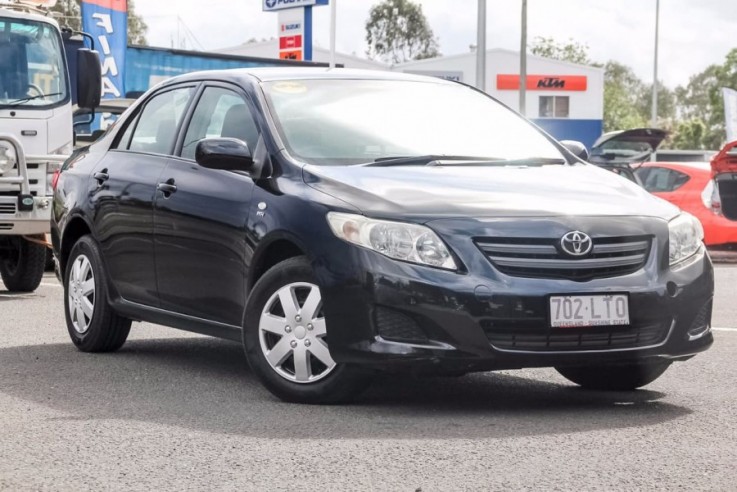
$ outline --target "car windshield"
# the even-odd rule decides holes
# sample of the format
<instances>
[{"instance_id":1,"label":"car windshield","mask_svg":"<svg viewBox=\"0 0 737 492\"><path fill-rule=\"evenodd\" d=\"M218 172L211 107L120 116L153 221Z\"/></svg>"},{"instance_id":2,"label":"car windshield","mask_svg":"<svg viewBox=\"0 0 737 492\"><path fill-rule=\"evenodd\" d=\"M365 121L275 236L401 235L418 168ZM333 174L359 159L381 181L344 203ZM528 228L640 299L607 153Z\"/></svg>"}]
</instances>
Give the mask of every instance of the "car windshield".
<instances>
[{"instance_id":1,"label":"car windshield","mask_svg":"<svg viewBox=\"0 0 737 492\"><path fill-rule=\"evenodd\" d=\"M263 86L272 114L289 153L305 162L322 165L347 165L373 162L383 159L430 155L438 157L464 156L497 160L555 160L562 163L562 155L552 143L524 119L492 99L466 86L430 81L332 79L328 80L302 80L265 82Z\"/></svg>"},{"instance_id":2,"label":"car windshield","mask_svg":"<svg viewBox=\"0 0 737 492\"><path fill-rule=\"evenodd\" d=\"M41 107L53 105L67 98L67 78L61 48L61 41L58 31L49 23L4 18L0 18L0 107Z\"/></svg>"}]
</instances>

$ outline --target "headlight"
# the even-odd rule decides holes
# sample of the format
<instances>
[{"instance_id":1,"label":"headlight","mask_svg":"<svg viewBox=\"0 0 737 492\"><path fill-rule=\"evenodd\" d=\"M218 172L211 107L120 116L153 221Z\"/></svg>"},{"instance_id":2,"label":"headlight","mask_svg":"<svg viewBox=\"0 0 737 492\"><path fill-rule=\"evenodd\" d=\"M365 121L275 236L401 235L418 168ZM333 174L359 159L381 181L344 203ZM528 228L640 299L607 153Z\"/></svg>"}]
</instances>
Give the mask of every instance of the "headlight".
<instances>
[{"instance_id":1,"label":"headlight","mask_svg":"<svg viewBox=\"0 0 737 492\"><path fill-rule=\"evenodd\" d=\"M337 237L360 246L371 249L391 258L436 267L452 270L458 270L456 265L446 246L432 230L424 226L413 224L370 219L360 215L333 212L329 212L327 218L332 230Z\"/></svg>"},{"instance_id":2,"label":"headlight","mask_svg":"<svg viewBox=\"0 0 737 492\"><path fill-rule=\"evenodd\" d=\"M2 175L13 168L15 166L17 159L15 149L13 145L6 141L4 142L0 141L0 175Z\"/></svg>"},{"instance_id":3,"label":"headlight","mask_svg":"<svg viewBox=\"0 0 737 492\"><path fill-rule=\"evenodd\" d=\"M669 222L669 264L672 266L686 259L698 251L702 243L704 236L703 228L698 219L687 213L681 213L679 216Z\"/></svg>"}]
</instances>

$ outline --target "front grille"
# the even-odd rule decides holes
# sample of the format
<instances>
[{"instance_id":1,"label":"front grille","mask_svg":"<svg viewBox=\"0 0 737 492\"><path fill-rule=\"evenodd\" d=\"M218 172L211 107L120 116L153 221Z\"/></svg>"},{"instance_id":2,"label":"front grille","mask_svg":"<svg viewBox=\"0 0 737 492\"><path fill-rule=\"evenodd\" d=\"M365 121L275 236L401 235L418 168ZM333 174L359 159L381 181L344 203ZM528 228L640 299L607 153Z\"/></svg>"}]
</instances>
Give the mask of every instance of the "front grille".
<instances>
[{"instance_id":1,"label":"front grille","mask_svg":"<svg viewBox=\"0 0 737 492\"><path fill-rule=\"evenodd\" d=\"M583 281L599 278L619 276L635 272L643 267L647 259L651 242L651 236L631 236L627 237L613 237L593 238L593 249L588 255L578 258L568 256L559 249L560 238L485 238L476 240L477 245L487 257L497 270L508 275L522 277L564 279Z\"/></svg>"},{"instance_id":2,"label":"front grille","mask_svg":"<svg viewBox=\"0 0 737 492\"><path fill-rule=\"evenodd\" d=\"M14 226L12 223L0 223L0 230L12 230Z\"/></svg>"},{"instance_id":3,"label":"front grille","mask_svg":"<svg viewBox=\"0 0 737 492\"><path fill-rule=\"evenodd\" d=\"M395 310L383 307L377 307L374 313L374 322L379 334L383 339L404 342L416 342L420 343L429 341L427 337L414 320L410 316Z\"/></svg>"},{"instance_id":4,"label":"front grille","mask_svg":"<svg viewBox=\"0 0 737 492\"><path fill-rule=\"evenodd\" d=\"M632 349L658 345L665 341L671 322L658 322L631 326L591 327L585 328L552 328L531 330L519 328L509 329L493 327L485 330L488 339L492 346L500 350L545 352L593 350Z\"/></svg>"},{"instance_id":5,"label":"front grille","mask_svg":"<svg viewBox=\"0 0 737 492\"><path fill-rule=\"evenodd\" d=\"M16 204L14 203L0 203L0 214L9 215L14 215L16 212Z\"/></svg>"}]
</instances>

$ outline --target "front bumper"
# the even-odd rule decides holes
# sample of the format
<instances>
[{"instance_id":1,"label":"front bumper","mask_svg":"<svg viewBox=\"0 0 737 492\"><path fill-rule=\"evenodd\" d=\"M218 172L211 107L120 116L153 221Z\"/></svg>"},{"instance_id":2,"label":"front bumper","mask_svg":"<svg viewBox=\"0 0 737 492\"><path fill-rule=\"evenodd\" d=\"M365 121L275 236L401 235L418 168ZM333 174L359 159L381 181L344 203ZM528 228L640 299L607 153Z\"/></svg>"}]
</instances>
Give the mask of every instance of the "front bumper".
<instances>
[{"instance_id":1,"label":"front bumper","mask_svg":"<svg viewBox=\"0 0 737 492\"><path fill-rule=\"evenodd\" d=\"M0 196L0 235L30 235L45 234L50 232L51 203L52 197L34 197L34 202L33 209L29 211L19 211L17 206L18 196Z\"/></svg>"},{"instance_id":2,"label":"front bumper","mask_svg":"<svg viewBox=\"0 0 737 492\"><path fill-rule=\"evenodd\" d=\"M622 276L578 282L569 280L514 277L502 274L474 247L466 248L450 243L466 267L466 272L452 272L395 261L373 252L338 241L330 246L331 258L317 259L315 267L322 288L331 354L337 362L372 365L380 369L401 368L422 371L454 372L572 365L633 363L649 359L685 359L708 348L713 342L710 328L714 278L711 261L704 249L673 271L659 261L666 246L662 229L656 237L646 265L639 271ZM550 328L548 317L549 295L560 294L629 293L630 327L601 327L571 330Z\"/></svg>"}]
</instances>

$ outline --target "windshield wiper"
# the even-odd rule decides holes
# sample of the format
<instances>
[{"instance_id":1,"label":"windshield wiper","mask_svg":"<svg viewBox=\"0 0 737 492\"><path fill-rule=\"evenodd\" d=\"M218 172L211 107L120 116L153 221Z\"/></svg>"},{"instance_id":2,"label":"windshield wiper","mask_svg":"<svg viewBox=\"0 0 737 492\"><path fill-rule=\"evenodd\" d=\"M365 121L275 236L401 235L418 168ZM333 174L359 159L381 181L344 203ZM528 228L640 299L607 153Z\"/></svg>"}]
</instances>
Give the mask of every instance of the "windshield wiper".
<instances>
[{"instance_id":1,"label":"windshield wiper","mask_svg":"<svg viewBox=\"0 0 737 492\"><path fill-rule=\"evenodd\" d=\"M383 167L409 165L441 166L445 165L462 166L537 166L555 164L561 165L567 162L562 158L534 157L519 159L506 159L490 157L464 156L432 155L422 155L418 156L413 156L390 158L380 158L371 163L362 164L362 166L369 167Z\"/></svg>"},{"instance_id":2,"label":"windshield wiper","mask_svg":"<svg viewBox=\"0 0 737 492\"><path fill-rule=\"evenodd\" d=\"M361 166L372 167L384 167L410 165L436 165L432 163L442 161L486 162L495 161L496 159L487 157L467 156L443 155L418 155L416 156L382 157L372 162L361 164Z\"/></svg>"},{"instance_id":3,"label":"windshield wiper","mask_svg":"<svg viewBox=\"0 0 737 492\"><path fill-rule=\"evenodd\" d=\"M59 95L62 95L61 91L56 93L44 94L34 95L36 96L30 96L12 101L6 104L9 106L15 106L32 100Z\"/></svg>"}]
</instances>

